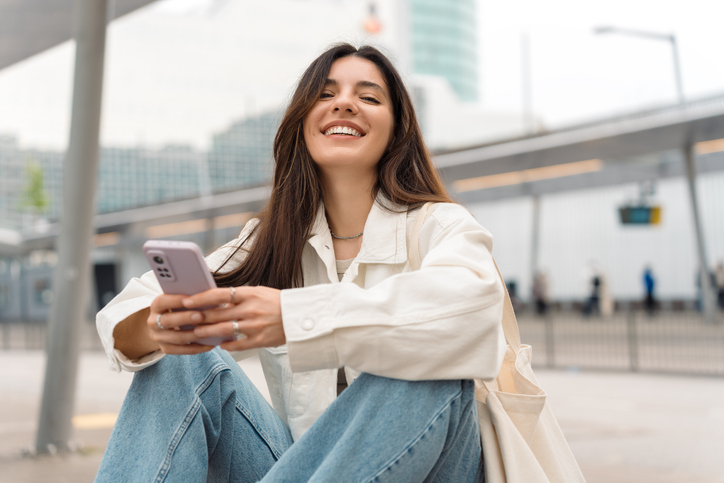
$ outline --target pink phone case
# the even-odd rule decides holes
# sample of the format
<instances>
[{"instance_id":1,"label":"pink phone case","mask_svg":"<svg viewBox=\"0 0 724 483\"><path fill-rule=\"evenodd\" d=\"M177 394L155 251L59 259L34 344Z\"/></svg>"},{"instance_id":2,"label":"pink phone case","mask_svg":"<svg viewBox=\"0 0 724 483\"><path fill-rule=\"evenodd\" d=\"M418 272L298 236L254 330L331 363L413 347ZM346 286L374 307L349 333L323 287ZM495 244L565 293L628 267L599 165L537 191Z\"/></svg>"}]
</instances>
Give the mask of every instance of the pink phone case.
<instances>
[{"instance_id":1,"label":"pink phone case","mask_svg":"<svg viewBox=\"0 0 724 483\"><path fill-rule=\"evenodd\" d=\"M148 240L143 246L144 253L164 293L169 294L193 295L216 287L215 282L206 264L199 246L193 242L158 240ZM218 345L223 342L233 340L233 337L208 337L197 342L206 345ZM181 330L192 330L194 326L182 326Z\"/></svg>"}]
</instances>

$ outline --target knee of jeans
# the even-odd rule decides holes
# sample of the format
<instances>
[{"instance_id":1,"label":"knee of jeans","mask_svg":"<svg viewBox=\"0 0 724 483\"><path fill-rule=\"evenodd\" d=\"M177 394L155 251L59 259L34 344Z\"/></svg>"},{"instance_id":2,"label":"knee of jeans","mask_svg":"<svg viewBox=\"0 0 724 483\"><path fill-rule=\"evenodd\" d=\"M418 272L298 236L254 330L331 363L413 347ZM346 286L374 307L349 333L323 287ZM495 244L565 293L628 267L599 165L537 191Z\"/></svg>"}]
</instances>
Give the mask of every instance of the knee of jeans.
<instances>
[{"instance_id":1,"label":"knee of jeans","mask_svg":"<svg viewBox=\"0 0 724 483\"><path fill-rule=\"evenodd\" d=\"M155 364L137 373L134 378L134 382L150 384L171 384L175 386L188 386L197 387L210 377L229 369L229 362L215 349L209 352L193 355L166 355Z\"/></svg>"},{"instance_id":2,"label":"knee of jeans","mask_svg":"<svg viewBox=\"0 0 724 483\"><path fill-rule=\"evenodd\" d=\"M359 376L348 390L353 388L359 382L358 389L371 396L378 394L382 397L388 397L393 394L418 398L435 399L441 398L450 400L459 397L462 393L465 399L474 398L474 386L472 380L437 380L415 381L387 378L364 373Z\"/></svg>"}]
</instances>

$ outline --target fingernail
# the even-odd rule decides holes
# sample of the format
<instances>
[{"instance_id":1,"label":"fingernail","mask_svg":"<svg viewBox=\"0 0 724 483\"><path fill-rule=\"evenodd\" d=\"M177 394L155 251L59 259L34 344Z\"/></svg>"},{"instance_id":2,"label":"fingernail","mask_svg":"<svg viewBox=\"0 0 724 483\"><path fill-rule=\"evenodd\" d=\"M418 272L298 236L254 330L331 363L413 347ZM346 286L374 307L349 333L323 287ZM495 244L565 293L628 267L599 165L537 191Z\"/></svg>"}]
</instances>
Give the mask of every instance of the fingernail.
<instances>
[{"instance_id":1,"label":"fingernail","mask_svg":"<svg viewBox=\"0 0 724 483\"><path fill-rule=\"evenodd\" d=\"M197 312L193 314L192 313L191 319L192 321L197 322L201 322L203 319L203 317L201 313Z\"/></svg>"},{"instance_id":2,"label":"fingernail","mask_svg":"<svg viewBox=\"0 0 724 483\"><path fill-rule=\"evenodd\" d=\"M194 306L194 301L190 298L184 298L183 300L182 298L182 303L185 307L189 308Z\"/></svg>"}]
</instances>

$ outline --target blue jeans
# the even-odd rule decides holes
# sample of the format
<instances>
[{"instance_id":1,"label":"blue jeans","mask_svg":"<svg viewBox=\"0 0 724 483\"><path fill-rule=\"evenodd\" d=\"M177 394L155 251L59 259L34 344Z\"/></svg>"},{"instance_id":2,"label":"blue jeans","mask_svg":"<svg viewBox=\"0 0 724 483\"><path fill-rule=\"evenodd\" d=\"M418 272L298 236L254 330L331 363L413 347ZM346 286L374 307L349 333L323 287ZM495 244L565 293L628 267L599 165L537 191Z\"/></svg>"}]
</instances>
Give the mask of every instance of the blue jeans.
<instances>
[{"instance_id":1,"label":"blue jeans","mask_svg":"<svg viewBox=\"0 0 724 483\"><path fill-rule=\"evenodd\" d=\"M136 373L111 437L96 478L96 482L198 482L202 481L267 482L479 482L483 479L480 441L473 381L404 381L362 374L337 399L299 440L294 443L287 427L227 352L216 349L207 353L191 356L166 356L153 366Z\"/></svg>"}]
</instances>

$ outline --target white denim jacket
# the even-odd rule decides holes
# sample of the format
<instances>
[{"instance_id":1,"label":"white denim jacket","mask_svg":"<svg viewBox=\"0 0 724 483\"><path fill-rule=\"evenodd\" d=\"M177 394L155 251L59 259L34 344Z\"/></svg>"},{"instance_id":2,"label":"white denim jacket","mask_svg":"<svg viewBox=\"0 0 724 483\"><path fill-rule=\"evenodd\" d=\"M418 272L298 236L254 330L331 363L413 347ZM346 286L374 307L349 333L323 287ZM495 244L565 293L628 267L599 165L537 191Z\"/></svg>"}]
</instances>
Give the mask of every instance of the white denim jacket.
<instances>
[{"instance_id":1,"label":"white denim jacket","mask_svg":"<svg viewBox=\"0 0 724 483\"><path fill-rule=\"evenodd\" d=\"M492 259L492 237L461 205L450 203L439 204L421 227L419 239L422 264L419 271L412 271L408 257L408 244L418 210L409 212L378 197L367 219L360 251L340 282L336 270L332 240L322 205L319 210L309 239L303 251L304 287L281 291L282 315L287 345L258 351L275 410L289 426L294 438L299 438L336 398L337 367L345 366L349 383L361 372L407 380L494 378L499 372L506 347L501 325L503 301L503 288ZM97 314L97 329L114 370L138 371L158 361L164 354L156 352L135 360L130 360L114 348L113 329L121 321L138 311L148 307L161 290L152 271L132 279L120 294ZM258 222L252 219L244 228L240 236L207 258L209 268L217 268ZM231 353L239 361L252 353Z\"/></svg>"}]
</instances>

